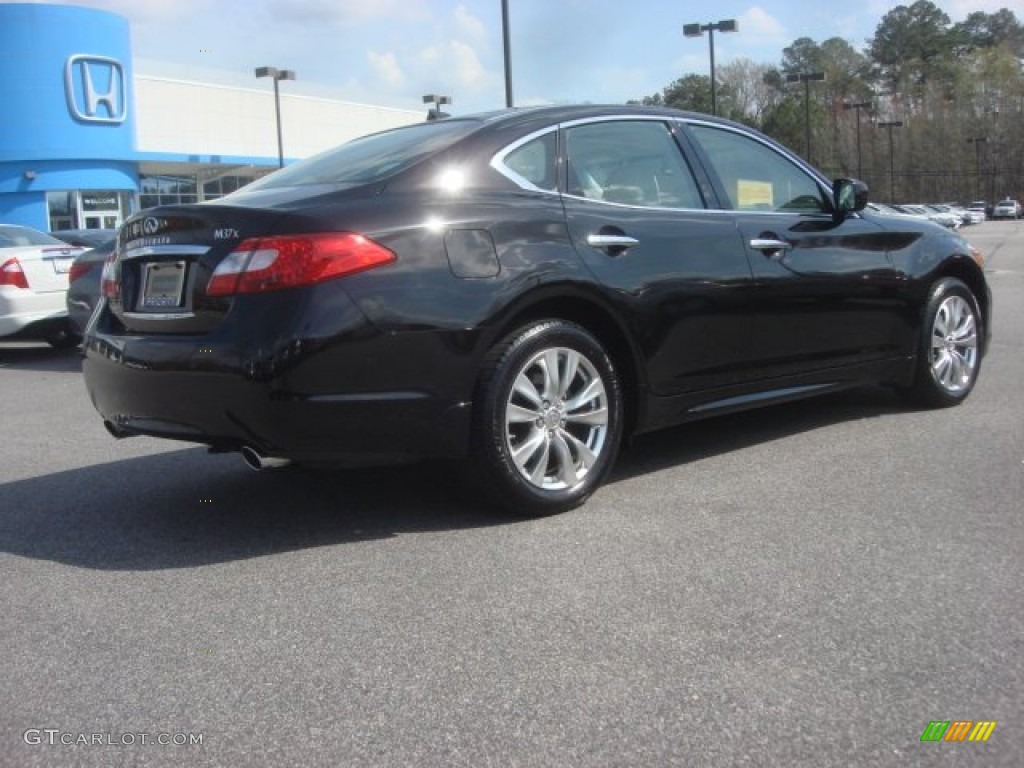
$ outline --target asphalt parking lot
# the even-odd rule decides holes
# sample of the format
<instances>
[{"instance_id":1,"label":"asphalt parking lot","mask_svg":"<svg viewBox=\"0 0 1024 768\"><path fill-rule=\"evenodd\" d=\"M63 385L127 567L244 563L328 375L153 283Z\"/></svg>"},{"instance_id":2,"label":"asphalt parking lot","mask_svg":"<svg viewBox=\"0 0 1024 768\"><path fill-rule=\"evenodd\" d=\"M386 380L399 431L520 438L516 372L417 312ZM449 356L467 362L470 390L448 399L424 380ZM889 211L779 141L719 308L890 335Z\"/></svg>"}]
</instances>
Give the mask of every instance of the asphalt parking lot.
<instances>
[{"instance_id":1,"label":"asphalt parking lot","mask_svg":"<svg viewBox=\"0 0 1024 768\"><path fill-rule=\"evenodd\" d=\"M83 389L77 355L30 344L0 344L0 612L0 766L214 765L323 766L1019 766L1024 764L1024 533L1024 222L990 222L964 231L989 257L988 274L995 298L995 339L974 394L963 407L940 411L909 411L887 390L871 389L697 424L643 438L622 459L613 480L582 510L543 520L519 521L465 501L446 465L320 473L292 470L254 474L237 456L209 456L201 449L141 437L117 442L106 434ZM921 742L930 721L996 721L986 743Z\"/></svg>"}]
</instances>

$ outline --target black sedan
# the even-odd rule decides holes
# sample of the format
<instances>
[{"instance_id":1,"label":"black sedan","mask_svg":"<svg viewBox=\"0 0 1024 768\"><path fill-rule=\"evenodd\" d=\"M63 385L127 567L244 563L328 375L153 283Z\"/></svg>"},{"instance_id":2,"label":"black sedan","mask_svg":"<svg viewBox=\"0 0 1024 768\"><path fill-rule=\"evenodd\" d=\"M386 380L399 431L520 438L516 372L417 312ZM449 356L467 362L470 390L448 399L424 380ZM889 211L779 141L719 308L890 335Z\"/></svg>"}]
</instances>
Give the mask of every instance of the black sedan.
<instances>
[{"instance_id":1,"label":"black sedan","mask_svg":"<svg viewBox=\"0 0 1024 768\"><path fill-rule=\"evenodd\" d=\"M116 230L85 230L62 230L51 232L54 236L71 244L83 246L89 249L76 257L70 268L68 290L66 300L70 330L77 339L81 337L94 309L100 298L100 277L103 265L114 249Z\"/></svg>"},{"instance_id":2,"label":"black sedan","mask_svg":"<svg viewBox=\"0 0 1024 768\"><path fill-rule=\"evenodd\" d=\"M653 108L588 106L524 109L428 122L368 136L286 168L212 204L153 208L126 221L101 283L104 299L85 340L85 380L93 402L114 436L145 434L206 444L214 451L241 451L251 465L388 462L433 457L461 459L482 494L524 515L560 511L582 503L606 478L621 444L630 436L704 417L869 384L890 384L921 405L960 404L973 389L990 333L991 300L979 254L959 236L932 223L871 214L864 185L849 179L830 182L775 142L742 126L705 115Z\"/></svg>"}]
</instances>

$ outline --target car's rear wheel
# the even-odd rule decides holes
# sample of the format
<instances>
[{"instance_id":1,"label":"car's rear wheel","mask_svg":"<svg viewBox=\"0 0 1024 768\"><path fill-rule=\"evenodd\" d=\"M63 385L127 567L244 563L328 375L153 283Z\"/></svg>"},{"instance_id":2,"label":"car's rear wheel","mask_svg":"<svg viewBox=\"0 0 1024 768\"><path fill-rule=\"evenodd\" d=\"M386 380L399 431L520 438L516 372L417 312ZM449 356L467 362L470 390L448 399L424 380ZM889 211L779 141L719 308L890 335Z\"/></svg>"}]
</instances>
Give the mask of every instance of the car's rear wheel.
<instances>
[{"instance_id":1,"label":"car's rear wheel","mask_svg":"<svg viewBox=\"0 0 1024 768\"><path fill-rule=\"evenodd\" d=\"M612 363L599 341L584 328L562 320L546 320L521 328L498 343L487 359L476 394L471 457L469 467L473 484L487 499L516 513L530 516L556 513L582 504L600 485L613 465L622 431L622 398L619 381Z\"/></svg>"},{"instance_id":2,"label":"car's rear wheel","mask_svg":"<svg viewBox=\"0 0 1024 768\"><path fill-rule=\"evenodd\" d=\"M74 347L81 343L81 337L73 332L68 323L62 323L52 330L48 332L44 339L50 346L56 349L66 349Z\"/></svg>"},{"instance_id":3,"label":"car's rear wheel","mask_svg":"<svg viewBox=\"0 0 1024 768\"><path fill-rule=\"evenodd\" d=\"M918 352L917 369L914 384L908 392L915 401L923 405L941 407L959 404L969 395L976 382L981 360L982 317L976 297L962 281L954 278L946 278L933 285L924 314Z\"/></svg>"}]
</instances>

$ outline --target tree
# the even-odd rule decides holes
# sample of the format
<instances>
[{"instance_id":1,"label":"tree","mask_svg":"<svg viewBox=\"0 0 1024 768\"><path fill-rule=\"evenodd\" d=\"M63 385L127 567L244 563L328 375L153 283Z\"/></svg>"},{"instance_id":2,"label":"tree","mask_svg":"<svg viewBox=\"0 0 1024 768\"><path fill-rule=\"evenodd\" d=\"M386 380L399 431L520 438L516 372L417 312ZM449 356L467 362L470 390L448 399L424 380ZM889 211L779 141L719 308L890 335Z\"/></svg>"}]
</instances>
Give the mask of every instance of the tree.
<instances>
[{"instance_id":1,"label":"tree","mask_svg":"<svg viewBox=\"0 0 1024 768\"><path fill-rule=\"evenodd\" d=\"M955 24L951 31L959 50L970 53L979 49L1004 47L1013 55L1019 58L1024 56L1024 29L1012 11L1005 8L991 15L981 11L970 13L965 21Z\"/></svg>"},{"instance_id":2,"label":"tree","mask_svg":"<svg viewBox=\"0 0 1024 768\"><path fill-rule=\"evenodd\" d=\"M1009 197L1024 199L1024 143L1020 139L1020 128L1024 123L1024 28L1012 11L974 12L955 24L929 0L898 6L882 18L868 47L861 52L840 37L818 42L803 36L782 50L776 66L743 59L718 65L718 114L753 125L799 154L805 153L806 116L803 84L786 84L786 76L824 71L826 81L809 83L812 159L828 176L860 175L883 199L889 196L889 131L873 129L870 121L902 121L903 127L893 132L894 184L897 197L927 202ZM667 105L701 111L710 111L710 81L706 76L684 75L643 103ZM874 108L844 109L843 104L866 102Z\"/></svg>"},{"instance_id":3,"label":"tree","mask_svg":"<svg viewBox=\"0 0 1024 768\"><path fill-rule=\"evenodd\" d=\"M712 109L711 100L710 77L704 75L690 74L676 80L662 90L661 94L656 94L642 99L645 105L664 106L687 110L710 113ZM722 97L721 88L717 96Z\"/></svg>"},{"instance_id":4,"label":"tree","mask_svg":"<svg viewBox=\"0 0 1024 768\"><path fill-rule=\"evenodd\" d=\"M783 49L783 54L780 69L784 75L797 75L802 73L824 71L826 62L824 54L821 48L812 38L802 37L796 40L789 46Z\"/></svg>"},{"instance_id":5,"label":"tree","mask_svg":"<svg viewBox=\"0 0 1024 768\"><path fill-rule=\"evenodd\" d=\"M943 62L951 58L953 49L949 17L929 0L918 0L909 6L899 5L884 16L876 29L875 36L870 40L869 55L879 68L883 80L891 91L899 92L907 91L922 85L941 72Z\"/></svg>"},{"instance_id":6,"label":"tree","mask_svg":"<svg viewBox=\"0 0 1024 768\"><path fill-rule=\"evenodd\" d=\"M729 96L725 102L726 110L718 110L724 115L757 128L762 128L765 113L780 101L781 97L778 89L771 86L768 81L769 72L776 71L769 65L756 63L749 59L744 58L735 60L719 68L717 74L722 85L722 90Z\"/></svg>"}]
</instances>

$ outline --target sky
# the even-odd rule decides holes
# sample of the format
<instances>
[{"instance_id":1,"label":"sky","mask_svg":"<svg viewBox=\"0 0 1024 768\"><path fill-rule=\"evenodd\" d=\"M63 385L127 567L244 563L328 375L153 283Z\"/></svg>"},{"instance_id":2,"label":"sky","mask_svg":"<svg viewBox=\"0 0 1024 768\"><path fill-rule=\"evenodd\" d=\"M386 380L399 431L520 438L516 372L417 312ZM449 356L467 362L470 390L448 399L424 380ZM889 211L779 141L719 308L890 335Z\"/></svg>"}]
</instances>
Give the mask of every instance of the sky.
<instances>
[{"instance_id":1,"label":"sky","mask_svg":"<svg viewBox=\"0 0 1024 768\"><path fill-rule=\"evenodd\" d=\"M501 108L505 103L501 11L501 0L73 0L66 3L113 11L130 20L134 58L249 77L257 65L296 70L298 81L281 85L301 92L314 85L329 88L336 97L356 102L420 110L424 93L450 95L454 114ZM779 64L783 48L802 36L820 42L836 36L863 50L883 16L901 3L890 0L862 0L848 4L801 0L747 2L685 3L674 0L509 0L513 95L516 106L549 103L619 103L657 93L680 76L709 73L709 40L683 37L682 25L737 19L738 33L715 33L716 66L743 57L758 63ZM1008 7L1024 22L1024 0L932 0L956 23L975 10L991 12Z\"/></svg>"}]
</instances>

